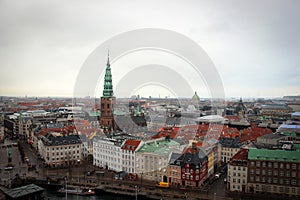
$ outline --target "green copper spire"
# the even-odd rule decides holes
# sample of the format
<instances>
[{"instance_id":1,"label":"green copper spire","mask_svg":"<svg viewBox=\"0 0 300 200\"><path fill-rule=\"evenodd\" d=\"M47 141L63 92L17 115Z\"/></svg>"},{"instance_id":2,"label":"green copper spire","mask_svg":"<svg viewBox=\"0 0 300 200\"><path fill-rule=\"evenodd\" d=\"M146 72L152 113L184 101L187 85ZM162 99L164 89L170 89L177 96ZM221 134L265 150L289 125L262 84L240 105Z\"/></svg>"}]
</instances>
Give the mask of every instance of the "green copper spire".
<instances>
[{"instance_id":1,"label":"green copper spire","mask_svg":"<svg viewBox=\"0 0 300 200\"><path fill-rule=\"evenodd\" d=\"M103 96L106 97L111 97L113 96L113 92L112 77L109 58L109 52L108 54L108 58L107 62L105 75L104 80L104 85Z\"/></svg>"}]
</instances>

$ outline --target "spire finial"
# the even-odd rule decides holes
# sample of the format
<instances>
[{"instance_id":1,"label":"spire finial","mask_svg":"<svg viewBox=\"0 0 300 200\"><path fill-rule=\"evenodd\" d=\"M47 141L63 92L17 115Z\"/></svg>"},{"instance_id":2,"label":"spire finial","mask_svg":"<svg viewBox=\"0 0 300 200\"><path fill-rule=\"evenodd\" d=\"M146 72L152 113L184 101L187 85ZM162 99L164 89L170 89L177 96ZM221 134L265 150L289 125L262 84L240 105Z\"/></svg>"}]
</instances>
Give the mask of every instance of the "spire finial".
<instances>
[{"instance_id":1,"label":"spire finial","mask_svg":"<svg viewBox=\"0 0 300 200\"><path fill-rule=\"evenodd\" d=\"M110 66L109 53L109 49L108 52L108 57L107 62L107 66Z\"/></svg>"}]
</instances>

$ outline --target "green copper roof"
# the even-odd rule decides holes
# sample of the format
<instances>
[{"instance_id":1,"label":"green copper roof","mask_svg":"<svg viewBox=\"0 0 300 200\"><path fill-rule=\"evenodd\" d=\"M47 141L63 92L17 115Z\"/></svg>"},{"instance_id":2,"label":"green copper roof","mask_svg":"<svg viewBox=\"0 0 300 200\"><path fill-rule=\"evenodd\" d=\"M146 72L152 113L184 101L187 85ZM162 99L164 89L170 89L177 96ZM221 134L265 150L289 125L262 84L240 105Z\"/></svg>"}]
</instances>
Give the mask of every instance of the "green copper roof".
<instances>
[{"instance_id":1,"label":"green copper roof","mask_svg":"<svg viewBox=\"0 0 300 200\"><path fill-rule=\"evenodd\" d=\"M196 90L195 93L192 98L192 100L196 100L199 101L200 99L199 95L198 97Z\"/></svg>"},{"instance_id":2,"label":"green copper roof","mask_svg":"<svg viewBox=\"0 0 300 200\"><path fill-rule=\"evenodd\" d=\"M113 113L115 115L121 116L125 116L126 113L124 111L118 110L114 110Z\"/></svg>"},{"instance_id":3,"label":"green copper roof","mask_svg":"<svg viewBox=\"0 0 300 200\"><path fill-rule=\"evenodd\" d=\"M104 80L104 85L103 96L106 97L112 97L113 95L113 90L112 77L110 65L109 59L109 55L108 54L108 58L107 62L105 75Z\"/></svg>"},{"instance_id":4,"label":"green copper roof","mask_svg":"<svg viewBox=\"0 0 300 200\"><path fill-rule=\"evenodd\" d=\"M152 153L164 156L168 156L170 153L174 151L174 149L178 149L180 144L175 141L171 140L172 141L161 140L160 141L147 143L142 146L137 152L140 153Z\"/></svg>"},{"instance_id":5,"label":"green copper roof","mask_svg":"<svg viewBox=\"0 0 300 200\"><path fill-rule=\"evenodd\" d=\"M290 162L295 162L300 163L300 155L299 151L294 151L280 150L276 150L262 149L250 148L248 154L248 159L251 160L269 160L273 161Z\"/></svg>"},{"instance_id":6,"label":"green copper roof","mask_svg":"<svg viewBox=\"0 0 300 200\"><path fill-rule=\"evenodd\" d=\"M88 112L89 117L96 117L100 116L100 112L96 111L97 112L93 111L89 111L91 112Z\"/></svg>"},{"instance_id":7,"label":"green copper roof","mask_svg":"<svg viewBox=\"0 0 300 200\"><path fill-rule=\"evenodd\" d=\"M293 144L293 149L298 152L300 151L300 144Z\"/></svg>"}]
</instances>

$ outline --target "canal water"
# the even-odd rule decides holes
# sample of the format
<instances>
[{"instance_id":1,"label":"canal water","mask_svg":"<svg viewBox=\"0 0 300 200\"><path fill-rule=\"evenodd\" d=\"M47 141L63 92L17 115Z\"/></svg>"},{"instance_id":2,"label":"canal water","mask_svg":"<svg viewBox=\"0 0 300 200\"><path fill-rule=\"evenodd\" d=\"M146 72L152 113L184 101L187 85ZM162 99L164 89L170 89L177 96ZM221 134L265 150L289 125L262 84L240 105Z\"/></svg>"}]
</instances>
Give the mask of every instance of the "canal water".
<instances>
[{"instance_id":1,"label":"canal water","mask_svg":"<svg viewBox=\"0 0 300 200\"><path fill-rule=\"evenodd\" d=\"M58 193L54 190L49 189L45 189L45 200L81 200L131 200L132 198L121 197L110 195L106 195L96 196L98 195L92 196L87 196L71 195L67 195L67 199L66 196Z\"/></svg>"}]
</instances>

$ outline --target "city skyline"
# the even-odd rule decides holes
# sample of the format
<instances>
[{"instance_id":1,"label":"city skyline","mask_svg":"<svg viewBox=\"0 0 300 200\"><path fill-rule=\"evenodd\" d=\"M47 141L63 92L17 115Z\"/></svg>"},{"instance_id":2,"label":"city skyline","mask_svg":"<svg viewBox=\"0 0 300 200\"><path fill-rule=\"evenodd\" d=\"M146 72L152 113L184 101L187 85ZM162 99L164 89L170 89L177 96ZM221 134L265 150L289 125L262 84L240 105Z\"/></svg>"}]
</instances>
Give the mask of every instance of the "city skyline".
<instances>
[{"instance_id":1,"label":"city skyline","mask_svg":"<svg viewBox=\"0 0 300 200\"><path fill-rule=\"evenodd\" d=\"M43 3L31 1L20 2L2 1L0 8L1 18L0 22L2 26L0 42L0 62L1 66L0 81L0 96L68 96L72 97L77 76L83 64L92 51L105 41L116 35L124 32L142 28L160 28L174 31L184 35L199 44L204 50L213 62L223 82L225 97L280 97L288 95L299 95L300 87L299 55L300 47L300 41L298 37L300 30L299 22L300 16L298 11L300 4L296 1L263 1L237 2L233 1L221 2L190 1L189 3L174 1L163 4L159 2L133 1L128 2L114 1L93 1L88 4L82 2L54 1ZM150 57L145 54L136 56L138 60L134 63L135 53L115 62L115 66L123 64L125 72L132 64L142 63ZM145 91L139 90L140 96L169 96L168 91L158 92L145 87ZM117 74L121 70L115 71L114 65L112 65L113 81L114 86L123 78ZM86 96L99 97L101 93L100 89L96 94L86 94ZM181 63L175 59L167 65L177 65ZM196 89L202 98L201 91ZM102 88L101 81L98 88ZM191 74L185 74L187 78ZM101 63L104 67L106 62Z\"/></svg>"}]
</instances>

